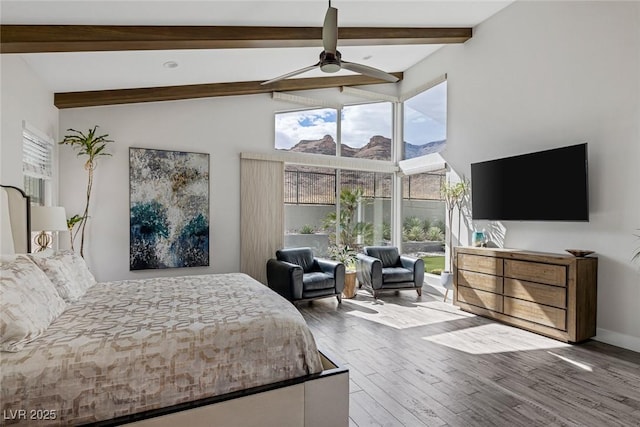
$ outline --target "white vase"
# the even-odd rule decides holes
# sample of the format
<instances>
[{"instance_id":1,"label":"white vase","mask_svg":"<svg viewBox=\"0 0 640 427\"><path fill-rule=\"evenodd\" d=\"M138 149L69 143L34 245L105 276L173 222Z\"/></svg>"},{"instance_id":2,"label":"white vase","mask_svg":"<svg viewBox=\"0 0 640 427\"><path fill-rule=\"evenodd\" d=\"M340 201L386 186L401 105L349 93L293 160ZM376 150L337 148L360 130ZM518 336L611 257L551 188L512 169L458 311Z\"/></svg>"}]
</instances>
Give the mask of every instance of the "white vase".
<instances>
[{"instance_id":1,"label":"white vase","mask_svg":"<svg viewBox=\"0 0 640 427\"><path fill-rule=\"evenodd\" d=\"M444 288L449 289L453 289L453 272L445 271L443 271L440 276L440 283Z\"/></svg>"},{"instance_id":2,"label":"white vase","mask_svg":"<svg viewBox=\"0 0 640 427\"><path fill-rule=\"evenodd\" d=\"M445 271L443 271L440 276L440 282L442 286L446 289L444 296L444 300L446 303L448 292L453 289L453 272Z\"/></svg>"}]
</instances>

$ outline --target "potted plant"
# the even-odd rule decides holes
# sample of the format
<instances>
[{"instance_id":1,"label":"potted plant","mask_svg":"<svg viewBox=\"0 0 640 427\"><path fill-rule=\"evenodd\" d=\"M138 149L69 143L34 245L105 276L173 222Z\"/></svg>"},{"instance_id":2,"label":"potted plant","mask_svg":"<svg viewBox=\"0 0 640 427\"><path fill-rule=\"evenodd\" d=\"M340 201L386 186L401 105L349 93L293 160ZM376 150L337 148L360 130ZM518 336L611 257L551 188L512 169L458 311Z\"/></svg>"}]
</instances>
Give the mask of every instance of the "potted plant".
<instances>
[{"instance_id":1,"label":"potted plant","mask_svg":"<svg viewBox=\"0 0 640 427\"><path fill-rule=\"evenodd\" d=\"M355 265L357 252L349 247L348 245L342 246L338 246L334 245L329 248L329 254L332 259L341 262L345 265L345 284L343 292L343 296L346 298L353 298L356 294L356 270Z\"/></svg>"},{"instance_id":2,"label":"potted plant","mask_svg":"<svg viewBox=\"0 0 640 427\"><path fill-rule=\"evenodd\" d=\"M440 277L440 284L448 290L453 288L453 237L452 228L454 211L458 209L458 219L460 224L462 206L469 190L469 183L465 178L462 181L454 183L448 182L443 183L441 191L447 211L449 225L448 244L450 252L449 262L449 266L448 270L443 271Z\"/></svg>"},{"instance_id":3,"label":"potted plant","mask_svg":"<svg viewBox=\"0 0 640 427\"><path fill-rule=\"evenodd\" d=\"M66 222L71 232L76 224L78 227L71 237L71 248L79 231L81 235L80 254L84 258L84 247L86 224L89 218L89 211L94 173L97 166L97 157L111 155L105 151L107 143L114 141L107 139L108 134L96 136L97 125L93 129L88 130L86 134L80 131L73 129L67 129L68 133L59 144L64 145L69 145L74 149L78 149L77 156L87 156L84 167L88 174L85 205L84 211L82 215L75 215Z\"/></svg>"}]
</instances>

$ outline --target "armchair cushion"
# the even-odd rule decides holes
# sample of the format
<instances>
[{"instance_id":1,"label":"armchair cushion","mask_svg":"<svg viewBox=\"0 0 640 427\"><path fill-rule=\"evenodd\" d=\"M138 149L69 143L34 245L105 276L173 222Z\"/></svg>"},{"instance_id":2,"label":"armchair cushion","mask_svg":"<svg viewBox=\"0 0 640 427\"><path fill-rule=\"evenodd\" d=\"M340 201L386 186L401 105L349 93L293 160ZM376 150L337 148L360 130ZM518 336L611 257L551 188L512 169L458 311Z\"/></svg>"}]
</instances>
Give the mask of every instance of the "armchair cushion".
<instances>
[{"instance_id":1,"label":"armchair cushion","mask_svg":"<svg viewBox=\"0 0 640 427\"><path fill-rule=\"evenodd\" d=\"M398 267L390 267L384 268L383 266L382 273L383 283L414 282L414 271L406 268Z\"/></svg>"},{"instance_id":2,"label":"armchair cushion","mask_svg":"<svg viewBox=\"0 0 640 427\"><path fill-rule=\"evenodd\" d=\"M397 248L390 246L370 246L363 249L365 254L373 257L379 259L382 263L382 268L393 267L398 266L400 261L400 256Z\"/></svg>"},{"instance_id":3,"label":"armchair cushion","mask_svg":"<svg viewBox=\"0 0 640 427\"><path fill-rule=\"evenodd\" d=\"M303 285L304 291L313 290L331 289L335 287L335 281L332 276L325 273L319 272L311 272L303 275Z\"/></svg>"},{"instance_id":4,"label":"armchair cushion","mask_svg":"<svg viewBox=\"0 0 640 427\"><path fill-rule=\"evenodd\" d=\"M305 274L309 272L313 271L316 266L314 259L313 253L311 248L291 248L287 249L283 249L276 251L276 257L278 260L287 262L301 266Z\"/></svg>"}]
</instances>

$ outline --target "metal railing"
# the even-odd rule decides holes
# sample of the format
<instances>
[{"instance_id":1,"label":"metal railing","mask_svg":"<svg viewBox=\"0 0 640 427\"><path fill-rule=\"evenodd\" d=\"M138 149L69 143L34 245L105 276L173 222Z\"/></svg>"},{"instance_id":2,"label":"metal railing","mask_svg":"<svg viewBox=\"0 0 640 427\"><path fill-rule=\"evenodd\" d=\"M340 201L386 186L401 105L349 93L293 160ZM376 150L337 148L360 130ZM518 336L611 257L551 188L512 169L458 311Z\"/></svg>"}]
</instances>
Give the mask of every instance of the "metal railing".
<instances>
[{"instance_id":1,"label":"metal railing","mask_svg":"<svg viewBox=\"0 0 640 427\"><path fill-rule=\"evenodd\" d=\"M288 168L285 172L285 181L284 192L285 204L303 205L335 205L336 197L337 175L336 171L330 172L311 171ZM391 174L385 173L351 171L341 171L340 178L342 188L361 188L365 198L391 198L392 190ZM440 190L445 179L443 173L425 173L423 174L403 177L403 200L442 200Z\"/></svg>"}]
</instances>

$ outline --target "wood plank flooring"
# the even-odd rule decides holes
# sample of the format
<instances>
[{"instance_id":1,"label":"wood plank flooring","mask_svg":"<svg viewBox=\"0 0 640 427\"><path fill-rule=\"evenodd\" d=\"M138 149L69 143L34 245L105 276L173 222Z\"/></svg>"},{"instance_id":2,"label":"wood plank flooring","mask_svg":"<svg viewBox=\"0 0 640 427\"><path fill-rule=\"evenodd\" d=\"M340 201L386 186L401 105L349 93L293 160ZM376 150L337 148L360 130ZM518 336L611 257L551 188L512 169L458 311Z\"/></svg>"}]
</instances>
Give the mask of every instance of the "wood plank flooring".
<instances>
[{"instance_id":1,"label":"wood plank flooring","mask_svg":"<svg viewBox=\"0 0 640 427\"><path fill-rule=\"evenodd\" d=\"M368 292L361 289L353 300L344 299L340 307L334 297L297 305L313 332L319 347L350 369L350 426L585 426L589 427L640 426L640 354L594 341L570 345L461 311L449 303L443 303L441 296L425 293L419 298L414 290L383 294L376 302Z\"/></svg>"}]
</instances>

